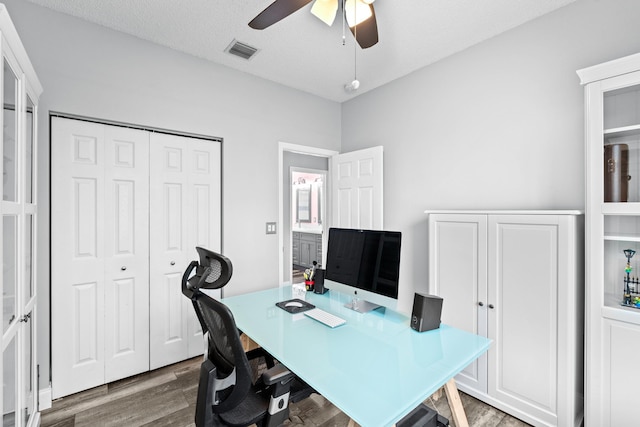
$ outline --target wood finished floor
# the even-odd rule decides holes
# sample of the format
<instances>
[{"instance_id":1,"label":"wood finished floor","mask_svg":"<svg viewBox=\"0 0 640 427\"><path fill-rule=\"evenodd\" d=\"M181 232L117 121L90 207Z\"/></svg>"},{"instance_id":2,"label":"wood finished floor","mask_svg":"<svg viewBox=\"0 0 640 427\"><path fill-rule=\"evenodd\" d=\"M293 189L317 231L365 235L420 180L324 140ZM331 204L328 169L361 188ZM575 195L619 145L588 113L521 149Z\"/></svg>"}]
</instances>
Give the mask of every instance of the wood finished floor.
<instances>
[{"instance_id":1,"label":"wood finished floor","mask_svg":"<svg viewBox=\"0 0 640 427\"><path fill-rule=\"evenodd\" d=\"M51 408L42 412L41 427L124 426L130 427L145 426L169 426L173 427L194 426L195 403L197 390L198 375L201 358L199 357L173 365L59 399L55 400ZM342 412L321 396L313 393L310 397L290 407L290 420L284 425L289 426L340 427L348 426L348 419ZM470 426L505 427L524 427L529 425L465 394L460 393ZM449 419L450 413L445 394L439 400L429 399L425 402Z\"/></svg>"}]
</instances>

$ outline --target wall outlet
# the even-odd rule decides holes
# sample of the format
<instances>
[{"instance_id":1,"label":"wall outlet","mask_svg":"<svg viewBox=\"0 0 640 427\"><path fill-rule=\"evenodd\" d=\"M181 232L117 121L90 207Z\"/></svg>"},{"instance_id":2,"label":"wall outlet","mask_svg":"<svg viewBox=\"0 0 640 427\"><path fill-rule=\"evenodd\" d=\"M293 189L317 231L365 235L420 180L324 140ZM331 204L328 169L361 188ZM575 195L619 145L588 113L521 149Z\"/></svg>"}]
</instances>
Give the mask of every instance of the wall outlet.
<instances>
[{"instance_id":1,"label":"wall outlet","mask_svg":"<svg viewBox=\"0 0 640 427\"><path fill-rule=\"evenodd\" d=\"M266 225L266 234L276 234L276 223L274 222L267 222Z\"/></svg>"}]
</instances>

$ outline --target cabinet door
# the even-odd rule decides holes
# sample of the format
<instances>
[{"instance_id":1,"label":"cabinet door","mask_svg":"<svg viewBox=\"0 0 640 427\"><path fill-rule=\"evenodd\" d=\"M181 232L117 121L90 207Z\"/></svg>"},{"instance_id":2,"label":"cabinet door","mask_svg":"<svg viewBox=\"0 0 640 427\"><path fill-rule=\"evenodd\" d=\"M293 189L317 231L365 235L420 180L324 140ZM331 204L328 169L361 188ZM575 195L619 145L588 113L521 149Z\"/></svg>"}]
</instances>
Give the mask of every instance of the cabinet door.
<instances>
[{"instance_id":1,"label":"cabinet door","mask_svg":"<svg viewBox=\"0 0 640 427\"><path fill-rule=\"evenodd\" d=\"M312 262L315 256L316 250L315 237L311 236L313 239L309 238L309 234L301 234L301 237L299 245L300 249L299 258L300 265L308 268L312 266Z\"/></svg>"},{"instance_id":2,"label":"cabinet door","mask_svg":"<svg viewBox=\"0 0 640 427\"><path fill-rule=\"evenodd\" d=\"M295 265L301 265L300 260L300 234L296 232L292 232L292 263Z\"/></svg>"},{"instance_id":3,"label":"cabinet door","mask_svg":"<svg viewBox=\"0 0 640 427\"><path fill-rule=\"evenodd\" d=\"M557 424L558 332L558 302L560 226L558 217L551 215L489 216L489 311L489 338L494 341L489 351L489 395L508 405L553 425Z\"/></svg>"},{"instance_id":4,"label":"cabinet door","mask_svg":"<svg viewBox=\"0 0 640 427\"><path fill-rule=\"evenodd\" d=\"M638 386L632 379L633 371L630 367L634 357L640 354L640 326L608 319L603 319L603 339L608 345L602 347L602 370L600 374L603 379L602 386L602 394L609 397L602 402L602 418L590 420L590 426L614 426L629 427L638 425L634 409L637 404Z\"/></svg>"},{"instance_id":5,"label":"cabinet door","mask_svg":"<svg viewBox=\"0 0 640 427\"><path fill-rule=\"evenodd\" d=\"M486 311L487 307L487 215L447 214L429 214L429 278L430 292L440 296L444 299L442 313L442 322L461 329L483 336L487 335ZM456 379L456 383L487 393L487 358L486 353L468 366Z\"/></svg>"}]
</instances>

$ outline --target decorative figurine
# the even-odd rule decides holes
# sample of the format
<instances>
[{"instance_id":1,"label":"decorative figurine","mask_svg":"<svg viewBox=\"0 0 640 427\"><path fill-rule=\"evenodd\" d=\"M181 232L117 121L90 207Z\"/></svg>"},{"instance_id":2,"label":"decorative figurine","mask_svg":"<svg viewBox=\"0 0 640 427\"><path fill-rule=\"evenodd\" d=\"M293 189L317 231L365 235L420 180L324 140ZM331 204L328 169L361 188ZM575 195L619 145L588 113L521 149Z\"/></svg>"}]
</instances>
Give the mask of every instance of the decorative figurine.
<instances>
[{"instance_id":1,"label":"decorative figurine","mask_svg":"<svg viewBox=\"0 0 640 427\"><path fill-rule=\"evenodd\" d=\"M624 279L624 291L623 300L622 304L626 306L637 306L634 304L632 304L631 291L630 286L631 282L630 275L632 268L630 262L630 260L634 255L636 251L631 249L626 249L623 251L627 259L627 263L625 269L626 276ZM634 285L634 293L637 291Z\"/></svg>"}]
</instances>

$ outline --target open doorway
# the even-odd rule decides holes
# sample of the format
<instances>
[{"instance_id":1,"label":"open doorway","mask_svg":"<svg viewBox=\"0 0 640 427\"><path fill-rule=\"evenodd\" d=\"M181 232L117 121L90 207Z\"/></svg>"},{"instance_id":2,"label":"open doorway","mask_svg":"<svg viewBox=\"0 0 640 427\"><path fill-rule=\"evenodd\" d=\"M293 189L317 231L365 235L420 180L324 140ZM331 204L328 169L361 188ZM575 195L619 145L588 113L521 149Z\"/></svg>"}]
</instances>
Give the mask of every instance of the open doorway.
<instances>
[{"instance_id":1,"label":"open doorway","mask_svg":"<svg viewBox=\"0 0 640 427\"><path fill-rule=\"evenodd\" d=\"M340 154L336 151L279 142L279 215L278 219L280 256L279 269L279 282L281 287L291 284L293 262L291 252L292 245L291 198L292 185L289 173L291 167L296 167L323 170L327 170L324 198L326 202L323 212L327 214L322 219L323 230L328 230L330 226L340 227L379 230L383 225L383 146L378 146ZM326 252L327 233L322 233L322 253ZM322 166L308 162L322 161Z\"/></svg>"},{"instance_id":2,"label":"open doorway","mask_svg":"<svg viewBox=\"0 0 640 427\"><path fill-rule=\"evenodd\" d=\"M279 193L279 216L278 223L280 232L279 237L280 256L279 271L279 282L281 286L290 285L293 281L293 228L312 228L327 230L331 222L330 213L331 213L329 173L329 159L338 152L335 151L286 143L280 142L279 147L279 174L280 178ZM292 170L300 172L309 172L322 176L322 188L320 192L320 213L315 215L316 220L314 224L312 212L314 204L313 199L315 194L317 203L317 193L309 192L312 198L310 203L308 199L310 223L297 221L297 202L296 198L298 187L294 188L292 174ZM322 233L319 238L322 240L321 251L326 247L326 233ZM304 220L304 202L301 206L302 219ZM310 245L304 254L311 253ZM298 222L303 227L295 227Z\"/></svg>"},{"instance_id":3,"label":"open doorway","mask_svg":"<svg viewBox=\"0 0 640 427\"><path fill-rule=\"evenodd\" d=\"M298 283L304 280L303 273L317 264L321 266L323 262L323 237L325 228L323 220L326 216L326 182L327 170L321 170L290 167L290 174L291 189L290 196L291 257L292 283Z\"/></svg>"}]
</instances>

